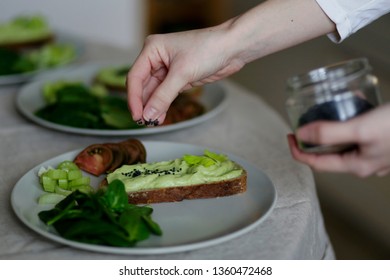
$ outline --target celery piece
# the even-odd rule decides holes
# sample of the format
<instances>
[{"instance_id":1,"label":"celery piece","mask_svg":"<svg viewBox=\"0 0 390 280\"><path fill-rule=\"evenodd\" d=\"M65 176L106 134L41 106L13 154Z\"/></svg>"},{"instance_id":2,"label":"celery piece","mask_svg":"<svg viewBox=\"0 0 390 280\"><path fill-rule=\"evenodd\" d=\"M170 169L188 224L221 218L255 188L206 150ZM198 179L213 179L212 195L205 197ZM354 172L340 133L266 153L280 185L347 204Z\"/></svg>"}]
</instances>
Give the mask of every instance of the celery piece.
<instances>
[{"instance_id":1,"label":"celery piece","mask_svg":"<svg viewBox=\"0 0 390 280\"><path fill-rule=\"evenodd\" d=\"M68 175L67 177L69 181L71 181L82 178L83 177L82 172L81 170L70 170L68 171Z\"/></svg>"},{"instance_id":2,"label":"celery piece","mask_svg":"<svg viewBox=\"0 0 390 280\"><path fill-rule=\"evenodd\" d=\"M45 193L41 195L38 200L38 204L56 204L62 200L67 196L59 194L57 193Z\"/></svg>"}]
</instances>

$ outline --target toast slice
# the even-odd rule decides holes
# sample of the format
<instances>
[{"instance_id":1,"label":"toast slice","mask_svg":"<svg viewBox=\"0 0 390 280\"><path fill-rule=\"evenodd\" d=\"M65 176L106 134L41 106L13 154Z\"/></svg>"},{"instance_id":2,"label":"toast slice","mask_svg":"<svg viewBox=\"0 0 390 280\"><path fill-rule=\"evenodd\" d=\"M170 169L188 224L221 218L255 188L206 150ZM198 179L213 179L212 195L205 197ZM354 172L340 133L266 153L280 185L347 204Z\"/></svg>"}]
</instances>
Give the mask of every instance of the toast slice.
<instances>
[{"instance_id":1,"label":"toast slice","mask_svg":"<svg viewBox=\"0 0 390 280\"><path fill-rule=\"evenodd\" d=\"M106 185L116 179L121 180L125 185L129 203L134 204L146 204L166 202L176 202L188 199L195 199L214 198L234 195L245 192L247 188L247 174L246 170L236 163L225 157L206 151L204 156L189 156L191 157L206 158L208 160L207 167L200 162L194 163L187 163L188 155L178 159L148 164L149 163L123 166L107 176L101 185ZM209 159L210 154L213 158Z\"/></svg>"},{"instance_id":2,"label":"toast slice","mask_svg":"<svg viewBox=\"0 0 390 280\"><path fill-rule=\"evenodd\" d=\"M176 202L188 199L214 198L219 197L229 196L245 192L247 184L247 177L246 173L242 173L242 175L233 179L210 183L175 187L168 187L159 189L130 192L128 194L129 203L134 204L147 204L165 202Z\"/></svg>"},{"instance_id":3,"label":"toast slice","mask_svg":"<svg viewBox=\"0 0 390 280\"><path fill-rule=\"evenodd\" d=\"M48 43L52 42L55 36L53 31L46 19L44 17L37 15L21 15L13 18L3 23L0 23L0 47L5 48L16 50L24 50L38 48Z\"/></svg>"}]
</instances>

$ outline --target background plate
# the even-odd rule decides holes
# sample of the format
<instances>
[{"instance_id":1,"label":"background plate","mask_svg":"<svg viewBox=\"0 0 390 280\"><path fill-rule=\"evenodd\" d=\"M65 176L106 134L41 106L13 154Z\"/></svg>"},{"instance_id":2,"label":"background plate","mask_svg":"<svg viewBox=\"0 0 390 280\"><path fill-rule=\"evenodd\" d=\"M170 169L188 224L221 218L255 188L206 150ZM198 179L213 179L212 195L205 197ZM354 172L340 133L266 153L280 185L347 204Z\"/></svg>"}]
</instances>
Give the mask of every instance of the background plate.
<instances>
[{"instance_id":1,"label":"background plate","mask_svg":"<svg viewBox=\"0 0 390 280\"><path fill-rule=\"evenodd\" d=\"M34 112L45 105L41 90L44 83L57 80L70 80L83 81L88 84L92 82L96 73L105 65L101 64L89 64L81 67L62 69L51 74L46 75L41 79L24 86L17 95L16 102L16 106L20 113L30 120L44 127L66 132L89 135L106 136L120 136L141 135L161 133L186 128L201 123L215 116L222 111L226 104L226 94L222 86L218 83L209 84L204 86L203 94L201 95L200 100L206 108L206 113L200 116L184 121L170 125L136 129L113 130L111 129L104 130L100 129L86 129L67 126L49 122L34 115Z\"/></svg>"},{"instance_id":2,"label":"background plate","mask_svg":"<svg viewBox=\"0 0 390 280\"><path fill-rule=\"evenodd\" d=\"M63 65L59 65L55 67L44 69L38 69L34 71L24 73L8 75L0 75L0 86L5 85L19 84L27 82L44 74L55 69L59 69L77 60L81 55L83 51L83 45L80 40L72 36L59 32L56 36L55 42L58 43L72 44L75 48L76 54L74 59Z\"/></svg>"},{"instance_id":3,"label":"background plate","mask_svg":"<svg viewBox=\"0 0 390 280\"><path fill-rule=\"evenodd\" d=\"M153 219L161 226L163 233L162 237L153 236L147 240L137 243L136 247L124 248L87 244L72 241L62 238L51 228L43 224L37 216L40 211L49 209L53 206L43 206L37 204L38 198L43 192L39 184L37 173L40 167L55 166L63 160L73 160L78 151L73 151L58 156L40 164L25 174L16 184L11 195L11 205L18 218L27 226L38 233L54 241L77 248L98 252L120 254L157 254L179 252L202 248L218 244L244 234L264 221L269 215L274 207L276 200L276 192L272 183L264 173L252 164L236 156L226 153L230 158L243 166L248 171L247 192L233 196L211 199L186 200L181 202L152 204L153 211ZM168 142L144 141L148 156L147 162L168 160L180 157L184 154L202 154L206 148L187 144ZM95 187L102 178L92 178L92 183ZM218 153L224 153L216 150L208 149Z\"/></svg>"}]
</instances>

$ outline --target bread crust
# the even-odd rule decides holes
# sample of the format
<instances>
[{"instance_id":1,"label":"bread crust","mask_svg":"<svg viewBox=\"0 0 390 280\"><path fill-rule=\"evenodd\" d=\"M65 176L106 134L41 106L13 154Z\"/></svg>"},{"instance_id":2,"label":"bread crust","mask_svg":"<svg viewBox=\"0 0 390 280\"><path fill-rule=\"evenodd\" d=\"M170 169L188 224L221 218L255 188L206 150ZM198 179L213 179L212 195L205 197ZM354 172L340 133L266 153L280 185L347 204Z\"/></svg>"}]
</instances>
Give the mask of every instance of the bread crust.
<instances>
[{"instance_id":1,"label":"bread crust","mask_svg":"<svg viewBox=\"0 0 390 280\"><path fill-rule=\"evenodd\" d=\"M229 196L245 192L247 188L247 173L244 169L243 172L239 177L228 180L226 180L204 184L199 184L195 185L171 187L156 189L131 192L128 193L128 201L132 204L146 204L168 202L177 202L188 199L214 198L219 197Z\"/></svg>"}]
</instances>

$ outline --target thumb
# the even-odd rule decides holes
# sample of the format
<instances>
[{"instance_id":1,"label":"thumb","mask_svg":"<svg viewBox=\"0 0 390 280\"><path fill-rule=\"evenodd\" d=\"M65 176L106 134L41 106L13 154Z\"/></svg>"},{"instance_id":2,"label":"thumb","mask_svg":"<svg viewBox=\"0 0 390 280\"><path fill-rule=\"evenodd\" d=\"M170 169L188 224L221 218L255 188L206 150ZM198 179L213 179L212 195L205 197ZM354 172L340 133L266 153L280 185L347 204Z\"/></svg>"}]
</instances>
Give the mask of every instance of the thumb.
<instances>
[{"instance_id":1,"label":"thumb","mask_svg":"<svg viewBox=\"0 0 390 280\"><path fill-rule=\"evenodd\" d=\"M300 128L296 131L296 135L299 140L310 143L317 144L327 145L340 144L346 144L356 142L357 139L356 134L357 129L354 120L344 122L324 121L313 122Z\"/></svg>"}]
</instances>

